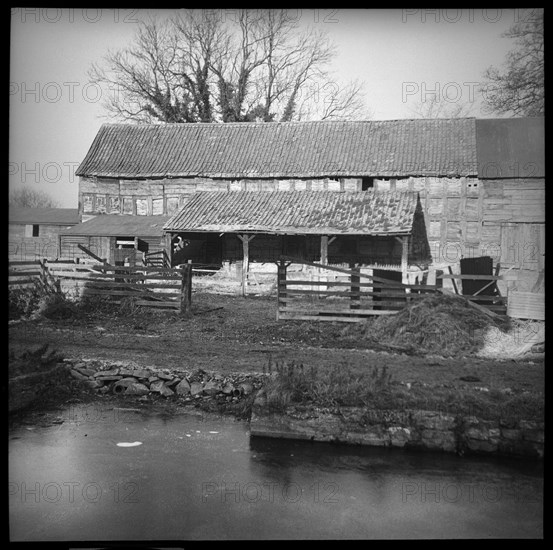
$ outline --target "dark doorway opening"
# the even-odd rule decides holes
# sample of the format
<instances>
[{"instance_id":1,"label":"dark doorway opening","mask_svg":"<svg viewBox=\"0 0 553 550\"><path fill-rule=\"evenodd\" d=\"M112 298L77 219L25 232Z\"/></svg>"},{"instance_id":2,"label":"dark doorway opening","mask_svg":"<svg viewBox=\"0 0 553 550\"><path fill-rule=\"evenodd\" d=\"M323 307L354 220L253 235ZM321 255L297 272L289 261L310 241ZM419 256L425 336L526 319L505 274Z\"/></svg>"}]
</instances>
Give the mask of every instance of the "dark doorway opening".
<instances>
[{"instance_id":1,"label":"dark doorway opening","mask_svg":"<svg viewBox=\"0 0 553 550\"><path fill-rule=\"evenodd\" d=\"M369 190L367 189L372 189L374 186L374 178L372 177L363 177L362 179L362 183L361 187L362 191Z\"/></svg>"}]
</instances>

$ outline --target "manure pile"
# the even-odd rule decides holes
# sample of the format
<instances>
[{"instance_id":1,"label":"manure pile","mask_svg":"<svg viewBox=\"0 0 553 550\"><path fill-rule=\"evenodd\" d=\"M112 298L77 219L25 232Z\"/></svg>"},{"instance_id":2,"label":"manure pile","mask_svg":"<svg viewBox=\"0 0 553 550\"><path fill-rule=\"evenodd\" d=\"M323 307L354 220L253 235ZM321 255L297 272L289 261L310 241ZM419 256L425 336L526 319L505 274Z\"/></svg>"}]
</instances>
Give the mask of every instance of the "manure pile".
<instances>
[{"instance_id":1,"label":"manure pile","mask_svg":"<svg viewBox=\"0 0 553 550\"><path fill-rule=\"evenodd\" d=\"M502 319L495 320L471 306L462 297L439 294L435 294L409 305L394 315L379 316L370 319L354 328L361 331L361 337L377 345L412 353L437 354L445 356L460 356L474 353L482 347L487 330L491 327L502 332L508 330L509 322Z\"/></svg>"}]
</instances>

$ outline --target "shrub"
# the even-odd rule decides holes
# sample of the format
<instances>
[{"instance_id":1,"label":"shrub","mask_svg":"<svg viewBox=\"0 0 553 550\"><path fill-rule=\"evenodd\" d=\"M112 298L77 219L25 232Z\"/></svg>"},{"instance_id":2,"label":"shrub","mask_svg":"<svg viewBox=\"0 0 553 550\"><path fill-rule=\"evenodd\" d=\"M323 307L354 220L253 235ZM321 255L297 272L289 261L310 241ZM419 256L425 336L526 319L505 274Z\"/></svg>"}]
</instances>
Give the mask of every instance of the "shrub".
<instances>
[{"instance_id":1,"label":"shrub","mask_svg":"<svg viewBox=\"0 0 553 550\"><path fill-rule=\"evenodd\" d=\"M42 296L42 292L37 284L33 282L33 285L23 288L9 289L8 296L9 318L12 319L16 319L22 317L26 317L32 314L37 309Z\"/></svg>"},{"instance_id":2,"label":"shrub","mask_svg":"<svg viewBox=\"0 0 553 550\"><path fill-rule=\"evenodd\" d=\"M41 297L36 310L33 315L35 317L45 317L49 319L65 319L73 317L77 314L77 307L69 301L61 294L52 294Z\"/></svg>"}]
</instances>

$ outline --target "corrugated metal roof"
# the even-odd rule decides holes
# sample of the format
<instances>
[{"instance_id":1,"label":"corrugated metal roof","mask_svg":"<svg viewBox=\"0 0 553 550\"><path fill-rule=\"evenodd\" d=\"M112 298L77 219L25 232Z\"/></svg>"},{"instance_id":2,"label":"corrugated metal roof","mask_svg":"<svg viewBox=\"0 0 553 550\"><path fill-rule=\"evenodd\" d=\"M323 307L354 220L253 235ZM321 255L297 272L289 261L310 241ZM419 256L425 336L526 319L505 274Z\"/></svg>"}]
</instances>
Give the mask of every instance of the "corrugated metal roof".
<instances>
[{"instance_id":1,"label":"corrugated metal roof","mask_svg":"<svg viewBox=\"0 0 553 550\"><path fill-rule=\"evenodd\" d=\"M79 223L79 218L78 209L64 208L29 208L9 206L9 223L18 224L70 225L74 225Z\"/></svg>"},{"instance_id":2,"label":"corrugated metal roof","mask_svg":"<svg viewBox=\"0 0 553 550\"><path fill-rule=\"evenodd\" d=\"M529 117L525 118L493 119L477 119L476 124L476 140L478 164L478 177L484 179L514 178L519 179L534 177L545 177L545 140L544 117Z\"/></svg>"},{"instance_id":3,"label":"corrugated metal roof","mask_svg":"<svg viewBox=\"0 0 553 550\"><path fill-rule=\"evenodd\" d=\"M82 176L133 178L168 177L257 178L396 176L468 176L476 174L475 119L424 119L377 121L337 121L266 123L124 124L103 124L76 174Z\"/></svg>"},{"instance_id":4,"label":"corrugated metal roof","mask_svg":"<svg viewBox=\"0 0 553 550\"><path fill-rule=\"evenodd\" d=\"M249 232L303 234L361 234L368 235L407 234L411 232L418 194L411 192L378 192L370 190L361 192L300 191L214 192L198 192L165 224L164 229L173 232Z\"/></svg>"},{"instance_id":5,"label":"corrugated metal roof","mask_svg":"<svg viewBox=\"0 0 553 550\"><path fill-rule=\"evenodd\" d=\"M144 216L122 215L99 215L89 220L79 224L61 233L63 235L104 236L161 236L163 233L163 226L168 220L170 216Z\"/></svg>"}]
</instances>

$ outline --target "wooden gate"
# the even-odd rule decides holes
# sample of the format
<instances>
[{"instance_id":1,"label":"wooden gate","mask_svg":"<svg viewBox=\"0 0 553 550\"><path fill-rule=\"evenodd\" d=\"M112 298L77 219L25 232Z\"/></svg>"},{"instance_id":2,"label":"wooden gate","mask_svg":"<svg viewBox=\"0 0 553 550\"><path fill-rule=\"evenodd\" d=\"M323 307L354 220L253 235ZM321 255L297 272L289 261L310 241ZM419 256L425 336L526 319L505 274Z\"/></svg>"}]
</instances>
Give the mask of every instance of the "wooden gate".
<instances>
[{"instance_id":1,"label":"wooden gate","mask_svg":"<svg viewBox=\"0 0 553 550\"><path fill-rule=\"evenodd\" d=\"M372 315L394 314L408 303L424 298L428 293L437 293L438 287L434 285L406 284L381 277L362 273L359 266L348 269L283 257L278 266L278 297L277 320L304 320L358 322ZM286 269L292 263L305 265L319 268L319 275L301 279L292 279ZM331 280L324 272L330 272L333 276Z\"/></svg>"}]
</instances>

